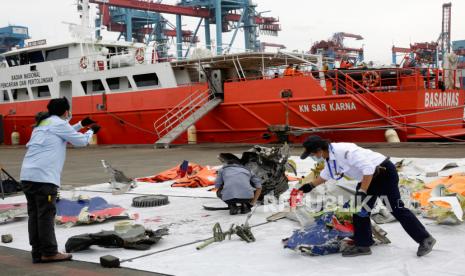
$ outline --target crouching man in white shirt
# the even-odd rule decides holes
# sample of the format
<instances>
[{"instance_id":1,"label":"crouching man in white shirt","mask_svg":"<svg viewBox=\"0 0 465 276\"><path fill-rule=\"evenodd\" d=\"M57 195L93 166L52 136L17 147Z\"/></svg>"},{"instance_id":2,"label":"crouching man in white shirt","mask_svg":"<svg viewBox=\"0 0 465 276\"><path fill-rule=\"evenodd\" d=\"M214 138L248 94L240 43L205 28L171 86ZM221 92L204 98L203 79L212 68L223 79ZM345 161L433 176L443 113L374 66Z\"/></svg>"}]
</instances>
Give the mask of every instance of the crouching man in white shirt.
<instances>
[{"instance_id":1,"label":"crouching man in white shirt","mask_svg":"<svg viewBox=\"0 0 465 276\"><path fill-rule=\"evenodd\" d=\"M346 257L371 254L370 246L374 243L372 237L370 213L378 197L382 196L388 199L392 214L400 223L404 229L419 245L416 256L423 256L431 252L436 240L432 237L414 214L405 206L401 199L398 185L399 179L395 166L386 156L358 146L352 143L331 143L318 136L314 135L307 138L303 144L305 150L301 156L301 160L311 156L316 161L325 161L325 167L318 178L312 182L305 184L300 188L304 193L308 193L315 187L331 179L339 180L346 175L358 181L356 199L361 208L359 212L353 215L354 235L355 246L349 248L341 254Z\"/></svg>"}]
</instances>

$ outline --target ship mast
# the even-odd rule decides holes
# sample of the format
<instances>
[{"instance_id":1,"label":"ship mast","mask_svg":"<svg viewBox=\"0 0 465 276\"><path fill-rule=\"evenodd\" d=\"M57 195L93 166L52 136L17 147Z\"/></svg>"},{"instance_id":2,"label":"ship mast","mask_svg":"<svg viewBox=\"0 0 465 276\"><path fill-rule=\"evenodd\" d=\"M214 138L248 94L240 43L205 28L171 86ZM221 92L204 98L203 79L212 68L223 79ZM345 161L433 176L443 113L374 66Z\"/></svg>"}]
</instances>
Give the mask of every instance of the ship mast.
<instances>
[{"instance_id":1,"label":"ship mast","mask_svg":"<svg viewBox=\"0 0 465 276\"><path fill-rule=\"evenodd\" d=\"M77 0L77 10L79 14L81 20L81 24L80 25L70 24L70 29L73 35L77 38L82 41L85 40L92 40L92 33L93 31L90 26L90 22L89 1L87 0Z\"/></svg>"},{"instance_id":2,"label":"ship mast","mask_svg":"<svg viewBox=\"0 0 465 276\"><path fill-rule=\"evenodd\" d=\"M81 21L81 25L83 29L89 28L89 23L90 19L89 12L89 1L87 0L78 0L78 12L80 15Z\"/></svg>"}]
</instances>

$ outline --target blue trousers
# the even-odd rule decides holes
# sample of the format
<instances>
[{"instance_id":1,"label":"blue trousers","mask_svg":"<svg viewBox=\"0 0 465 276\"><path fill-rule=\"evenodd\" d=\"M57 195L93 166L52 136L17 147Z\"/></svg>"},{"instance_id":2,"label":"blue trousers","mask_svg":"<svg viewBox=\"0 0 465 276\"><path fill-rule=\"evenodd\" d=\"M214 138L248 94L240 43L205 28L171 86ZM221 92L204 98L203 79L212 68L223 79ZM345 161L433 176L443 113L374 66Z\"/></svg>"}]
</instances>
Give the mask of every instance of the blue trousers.
<instances>
[{"instance_id":1,"label":"blue trousers","mask_svg":"<svg viewBox=\"0 0 465 276\"><path fill-rule=\"evenodd\" d=\"M371 211L378 197L382 196L382 199L387 199L392 210L392 214L399 222L404 229L410 236L414 240L418 243L422 242L426 238L430 235L423 225L413 213L409 209L405 207L400 197L399 186L398 188L399 178L395 166L391 161L385 160L374 175L366 196L371 196L371 197L367 204ZM356 246L371 246L374 242L372 237L371 222L370 217L362 217L356 214L353 215L354 233L354 241Z\"/></svg>"}]
</instances>

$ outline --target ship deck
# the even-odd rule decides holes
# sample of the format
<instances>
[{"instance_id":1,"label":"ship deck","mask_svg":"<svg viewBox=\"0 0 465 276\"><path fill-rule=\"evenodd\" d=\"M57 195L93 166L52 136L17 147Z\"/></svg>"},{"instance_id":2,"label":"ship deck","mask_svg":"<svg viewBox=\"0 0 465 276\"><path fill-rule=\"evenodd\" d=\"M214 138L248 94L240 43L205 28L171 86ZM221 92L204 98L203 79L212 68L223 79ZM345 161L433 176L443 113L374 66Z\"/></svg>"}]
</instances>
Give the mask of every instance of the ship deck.
<instances>
[{"instance_id":1,"label":"ship deck","mask_svg":"<svg viewBox=\"0 0 465 276\"><path fill-rule=\"evenodd\" d=\"M316 64L318 61L316 56L310 55L301 55L293 53L290 55L283 53L270 53L266 52L260 53L241 53L224 55L220 56L204 57L196 59L189 59L170 62L173 67L192 67L196 68L200 65L207 65L211 68L218 69L228 69L235 68L237 62L239 62L243 70L255 69L265 67L265 68L282 66L289 64L297 64L312 63Z\"/></svg>"}]
</instances>

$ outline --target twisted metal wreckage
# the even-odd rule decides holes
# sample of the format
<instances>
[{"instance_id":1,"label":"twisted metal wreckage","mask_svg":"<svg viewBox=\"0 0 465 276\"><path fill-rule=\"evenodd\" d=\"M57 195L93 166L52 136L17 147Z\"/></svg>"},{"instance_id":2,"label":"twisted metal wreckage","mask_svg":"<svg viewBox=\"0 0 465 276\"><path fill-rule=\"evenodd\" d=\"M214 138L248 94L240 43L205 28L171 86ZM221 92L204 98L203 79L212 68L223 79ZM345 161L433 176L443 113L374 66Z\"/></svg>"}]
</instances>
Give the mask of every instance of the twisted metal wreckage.
<instances>
[{"instance_id":1,"label":"twisted metal wreckage","mask_svg":"<svg viewBox=\"0 0 465 276\"><path fill-rule=\"evenodd\" d=\"M287 169L290 168L296 173L294 167L288 162L290 155L290 149L288 144L284 144L282 147L263 147L257 145L247 151L243 152L239 161L248 169L262 180L262 191L259 200L263 200L264 196L271 193L277 198L282 194L289 189L288 178L286 174Z\"/></svg>"},{"instance_id":2,"label":"twisted metal wreckage","mask_svg":"<svg viewBox=\"0 0 465 276\"><path fill-rule=\"evenodd\" d=\"M113 195L123 194L137 186L135 181L131 178L127 177L122 171L115 169L106 161L105 160L101 160L102 165L105 169L106 172L110 175L110 179L109 182L111 186L112 190Z\"/></svg>"},{"instance_id":3,"label":"twisted metal wreckage","mask_svg":"<svg viewBox=\"0 0 465 276\"><path fill-rule=\"evenodd\" d=\"M13 221L18 218L23 217L27 217L27 203L15 203L13 204L0 204L0 224L1 224Z\"/></svg>"},{"instance_id":4,"label":"twisted metal wreckage","mask_svg":"<svg viewBox=\"0 0 465 276\"><path fill-rule=\"evenodd\" d=\"M317 256L331 254L341 252L347 247L353 244L352 238L354 234L354 230L352 220L353 211L346 210L324 211L313 214L308 212L307 215L314 217L314 221L305 225L302 224L302 229L295 230L292 235L288 238L283 239L284 248L291 249L309 256ZM372 220L372 231L375 244L389 244L390 240L386 237L387 233Z\"/></svg>"},{"instance_id":5,"label":"twisted metal wreckage","mask_svg":"<svg viewBox=\"0 0 465 276\"><path fill-rule=\"evenodd\" d=\"M27 203L23 202L22 203L4 204L0 204L0 224L10 222L22 217L27 217ZM0 166L0 191L2 199L5 199L5 195L9 195L14 194L22 190L19 182L8 173L4 168Z\"/></svg>"},{"instance_id":6,"label":"twisted metal wreckage","mask_svg":"<svg viewBox=\"0 0 465 276\"><path fill-rule=\"evenodd\" d=\"M126 209L118 205L108 203L105 199L98 197L89 198L87 197L80 196L75 199L58 199L56 206L57 208L55 220L56 224L62 224L69 227L79 224L88 224L102 222L110 218L117 219L134 219L138 217L138 215L129 213Z\"/></svg>"}]
</instances>

